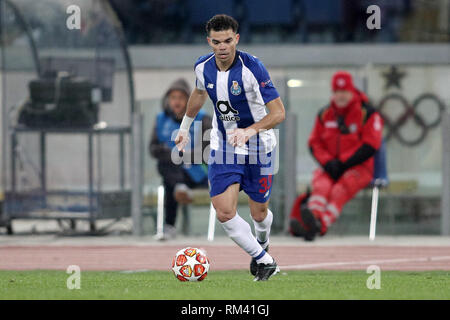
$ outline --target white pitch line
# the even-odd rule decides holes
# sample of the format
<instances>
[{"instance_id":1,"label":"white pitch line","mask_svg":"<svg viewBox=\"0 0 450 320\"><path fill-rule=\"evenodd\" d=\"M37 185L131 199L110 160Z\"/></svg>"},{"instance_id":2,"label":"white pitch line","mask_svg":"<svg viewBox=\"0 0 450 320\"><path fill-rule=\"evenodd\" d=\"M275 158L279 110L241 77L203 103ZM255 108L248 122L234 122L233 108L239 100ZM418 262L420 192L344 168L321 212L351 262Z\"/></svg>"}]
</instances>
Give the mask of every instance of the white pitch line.
<instances>
[{"instance_id":1,"label":"white pitch line","mask_svg":"<svg viewBox=\"0 0 450 320\"><path fill-rule=\"evenodd\" d=\"M437 261L450 260L450 256L437 256L433 257L413 258L394 259L376 260L357 261L337 262L329 262L312 264L294 265L280 266L280 269L309 269L321 267L332 267L336 266L357 265L366 265L389 264L397 263L420 262L424 262Z\"/></svg>"},{"instance_id":2,"label":"white pitch line","mask_svg":"<svg viewBox=\"0 0 450 320\"><path fill-rule=\"evenodd\" d=\"M153 270L147 269L137 269L135 270L127 270L119 271L119 273L128 274L140 273L149 272Z\"/></svg>"}]
</instances>

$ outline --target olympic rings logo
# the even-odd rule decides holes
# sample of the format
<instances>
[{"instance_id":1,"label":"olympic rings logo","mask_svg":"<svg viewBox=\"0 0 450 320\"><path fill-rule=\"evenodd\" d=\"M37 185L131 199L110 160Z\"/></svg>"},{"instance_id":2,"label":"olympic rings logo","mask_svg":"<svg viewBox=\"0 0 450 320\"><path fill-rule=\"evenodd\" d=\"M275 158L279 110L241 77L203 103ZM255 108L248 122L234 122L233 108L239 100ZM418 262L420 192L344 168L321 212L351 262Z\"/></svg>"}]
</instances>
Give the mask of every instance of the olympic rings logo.
<instances>
[{"instance_id":1,"label":"olympic rings logo","mask_svg":"<svg viewBox=\"0 0 450 320\"><path fill-rule=\"evenodd\" d=\"M440 124L445 108L444 104L435 94L427 93L421 95L413 101L412 106L403 95L395 93L386 96L379 102L378 110L384 121L387 132L384 138L386 142L394 136L403 144L411 147L420 144L426 137L429 130L435 128ZM413 139L409 139L400 133L401 128L411 117L415 124L420 129L420 133L418 137ZM434 107L437 108L438 114L436 118L431 121L427 122L419 112L420 105L429 100ZM390 119L383 111L384 107L389 106L389 102L398 101L404 108L404 113L394 120Z\"/></svg>"}]
</instances>

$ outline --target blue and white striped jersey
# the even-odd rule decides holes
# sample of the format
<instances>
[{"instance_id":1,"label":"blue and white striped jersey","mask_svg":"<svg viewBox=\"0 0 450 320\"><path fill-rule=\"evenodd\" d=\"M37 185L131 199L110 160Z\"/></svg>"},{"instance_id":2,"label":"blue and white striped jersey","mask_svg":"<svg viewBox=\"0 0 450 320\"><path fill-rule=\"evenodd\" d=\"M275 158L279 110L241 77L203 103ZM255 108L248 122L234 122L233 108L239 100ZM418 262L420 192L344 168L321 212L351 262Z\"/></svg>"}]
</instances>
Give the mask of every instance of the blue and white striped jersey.
<instances>
[{"instance_id":1,"label":"blue and white striped jersey","mask_svg":"<svg viewBox=\"0 0 450 320\"><path fill-rule=\"evenodd\" d=\"M210 149L231 151L238 154L267 153L272 151L276 145L276 139L273 129L266 130L251 138L245 147L233 147L227 143L226 130L240 128L246 128L262 119L267 113L265 104L280 96L272 82L266 69L259 59L245 52L237 51L234 62L227 71L220 71L216 65L213 53L200 57L195 65L196 81L196 87L201 90L206 90L215 107L212 125Z\"/></svg>"}]
</instances>

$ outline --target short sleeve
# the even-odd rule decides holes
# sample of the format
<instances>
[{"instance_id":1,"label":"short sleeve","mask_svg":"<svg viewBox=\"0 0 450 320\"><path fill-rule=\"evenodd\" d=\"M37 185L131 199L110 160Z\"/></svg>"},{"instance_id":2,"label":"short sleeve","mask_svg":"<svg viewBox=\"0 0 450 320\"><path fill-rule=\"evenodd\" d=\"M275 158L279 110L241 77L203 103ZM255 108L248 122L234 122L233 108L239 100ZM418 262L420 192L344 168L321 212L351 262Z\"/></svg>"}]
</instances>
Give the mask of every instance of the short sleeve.
<instances>
[{"instance_id":1,"label":"short sleeve","mask_svg":"<svg viewBox=\"0 0 450 320\"><path fill-rule=\"evenodd\" d=\"M195 67L196 81L196 88L200 90L205 90L204 80L203 71L204 70L201 70L199 66L197 66Z\"/></svg>"},{"instance_id":2,"label":"short sleeve","mask_svg":"<svg viewBox=\"0 0 450 320\"><path fill-rule=\"evenodd\" d=\"M279 94L276 89L272 81L268 72L262 62L258 60L253 68L254 76L256 77L258 84L258 88L260 92L265 104L279 97Z\"/></svg>"}]
</instances>

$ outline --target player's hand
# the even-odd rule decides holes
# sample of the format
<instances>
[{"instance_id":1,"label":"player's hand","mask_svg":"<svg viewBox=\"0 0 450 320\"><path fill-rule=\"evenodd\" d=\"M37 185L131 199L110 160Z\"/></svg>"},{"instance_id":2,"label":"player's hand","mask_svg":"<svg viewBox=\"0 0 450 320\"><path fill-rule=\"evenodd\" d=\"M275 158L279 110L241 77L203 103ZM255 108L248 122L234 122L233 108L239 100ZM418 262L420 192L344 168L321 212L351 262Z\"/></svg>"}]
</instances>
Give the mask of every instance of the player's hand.
<instances>
[{"instance_id":1,"label":"player's hand","mask_svg":"<svg viewBox=\"0 0 450 320\"><path fill-rule=\"evenodd\" d=\"M227 138L228 143L232 145L234 147L238 146L240 147L244 147L246 143L254 133L253 132L254 130L249 129L237 128L236 129L230 130L228 134L228 140Z\"/></svg>"},{"instance_id":2,"label":"player's hand","mask_svg":"<svg viewBox=\"0 0 450 320\"><path fill-rule=\"evenodd\" d=\"M179 129L178 133L174 141L177 147L178 151L180 151L185 152L185 148L189 141L189 133L187 130L183 129Z\"/></svg>"}]
</instances>

